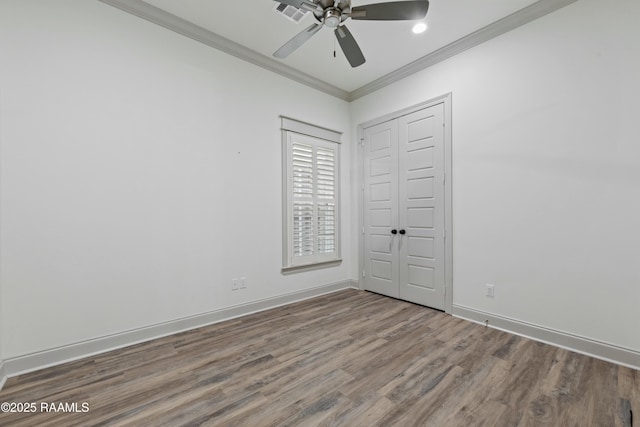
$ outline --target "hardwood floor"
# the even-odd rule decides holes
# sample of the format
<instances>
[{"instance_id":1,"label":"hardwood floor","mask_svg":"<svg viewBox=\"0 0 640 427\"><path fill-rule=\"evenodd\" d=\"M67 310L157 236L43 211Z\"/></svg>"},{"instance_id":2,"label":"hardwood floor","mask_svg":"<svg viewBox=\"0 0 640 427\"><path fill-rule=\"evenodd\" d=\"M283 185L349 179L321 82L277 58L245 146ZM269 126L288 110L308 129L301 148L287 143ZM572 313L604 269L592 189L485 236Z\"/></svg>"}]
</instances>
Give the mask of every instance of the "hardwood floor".
<instances>
[{"instance_id":1,"label":"hardwood floor","mask_svg":"<svg viewBox=\"0 0 640 427\"><path fill-rule=\"evenodd\" d=\"M464 321L427 308L365 292L347 290L69 363L9 379L0 395L0 402L28 402L41 403L78 403L78 413L0 413L0 426L90 426L107 425L130 426L326 426L632 426L632 416L640 417L640 372ZM88 412L82 412L82 402L88 402Z\"/></svg>"}]
</instances>

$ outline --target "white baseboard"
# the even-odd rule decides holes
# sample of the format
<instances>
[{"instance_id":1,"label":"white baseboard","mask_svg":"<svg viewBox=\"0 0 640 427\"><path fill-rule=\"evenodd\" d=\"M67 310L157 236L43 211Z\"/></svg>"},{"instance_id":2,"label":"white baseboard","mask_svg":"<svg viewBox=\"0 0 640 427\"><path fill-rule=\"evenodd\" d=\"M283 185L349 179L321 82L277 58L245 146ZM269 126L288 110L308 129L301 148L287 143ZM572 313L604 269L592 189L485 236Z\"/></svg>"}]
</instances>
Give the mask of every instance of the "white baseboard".
<instances>
[{"instance_id":1,"label":"white baseboard","mask_svg":"<svg viewBox=\"0 0 640 427\"><path fill-rule=\"evenodd\" d=\"M5 362L4 360L0 360L0 389L1 391L7 379L7 375L5 369Z\"/></svg>"},{"instance_id":2,"label":"white baseboard","mask_svg":"<svg viewBox=\"0 0 640 427\"><path fill-rule=\"evenodd\" d=\"M536 325L510 318L493 314L454 304L452 314L457 317L483 324L488 320L488 326L500 330L549 344L617 364L640 370L640 352L584 337Z\"/></svg>"},{"instance_id":3,"label":"white baseboard","mask_svg":"<svg viewBox=\"0 0 640 427\"><path fill-rule=\"evenodd\" d=\"M289 304L322 295L350 288L357 288L358 282L351 280L347 280L330 284L226 308L202 314L102 337L52 349L8 359L0 362L0 391L7 378L84 358L147 341L250 314Z\"/></svg>"}]
</instances>

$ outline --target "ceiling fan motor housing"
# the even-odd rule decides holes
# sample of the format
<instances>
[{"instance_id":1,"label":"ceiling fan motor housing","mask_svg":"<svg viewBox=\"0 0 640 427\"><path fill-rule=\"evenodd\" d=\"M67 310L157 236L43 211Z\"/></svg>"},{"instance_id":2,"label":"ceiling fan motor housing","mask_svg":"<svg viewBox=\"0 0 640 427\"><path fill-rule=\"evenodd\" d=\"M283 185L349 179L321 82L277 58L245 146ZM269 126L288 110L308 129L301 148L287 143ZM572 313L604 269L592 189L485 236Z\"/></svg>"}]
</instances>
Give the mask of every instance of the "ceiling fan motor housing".
<instances>
[{"instance_id":1,"label":"ceiling fan motor housing","mask_svg":"<svg viewBox=\"0 0 640 427\"><path fill-rule=\"evenodd\" d=\"M331 28L337 28L339 24L347 19L351 8L349 0L320 0L315 3L323 9L314 11L314 16L318 21Z\"/></svg>"}]
</instances>

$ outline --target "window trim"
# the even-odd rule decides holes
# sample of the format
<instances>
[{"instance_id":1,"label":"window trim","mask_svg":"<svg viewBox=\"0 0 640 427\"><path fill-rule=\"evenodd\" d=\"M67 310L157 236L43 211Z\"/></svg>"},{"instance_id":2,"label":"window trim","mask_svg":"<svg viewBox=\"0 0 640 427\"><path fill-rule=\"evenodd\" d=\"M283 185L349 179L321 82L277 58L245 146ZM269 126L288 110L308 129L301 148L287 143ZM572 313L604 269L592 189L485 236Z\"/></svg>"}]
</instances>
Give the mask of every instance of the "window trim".
<instances>
[{"instance_id":1,"label":"window trim","mask_svg":"<svg viewBox=\"0 0 640 427\"><path fill-rule=\"evenodd\" d=\"M286 117L281 116L282 150L282 160L283 208L282 214L283 226L282 231L283 241L282 254L283 252L282 270L283 274L320 268L334 266L341 263L341 245L340 172L340 149L342 133ZM293 254L293 214L292 205L293 201L291 175L291 163L292 139L298 136L307 143L312 143L315 148L325 146L329 143L335 144L335 193L334 200L336 213L335 218L335 251L328 256L317 255L304 261L296 260Z\"/></svg>"},{"instance_id":2,"label":"window trim","mask_svg":"<svg viewBox=\"0 0 640 427\"><path fill-rule=\"evenodd\" d=\"M343 133L326 128L321 127L294 119L283 116L280 116L282 122L281 129L283 132L288 131L309 136L316 138L322 139L339 144L341 144L341 137Z\"/></svg>"}]
</instances>

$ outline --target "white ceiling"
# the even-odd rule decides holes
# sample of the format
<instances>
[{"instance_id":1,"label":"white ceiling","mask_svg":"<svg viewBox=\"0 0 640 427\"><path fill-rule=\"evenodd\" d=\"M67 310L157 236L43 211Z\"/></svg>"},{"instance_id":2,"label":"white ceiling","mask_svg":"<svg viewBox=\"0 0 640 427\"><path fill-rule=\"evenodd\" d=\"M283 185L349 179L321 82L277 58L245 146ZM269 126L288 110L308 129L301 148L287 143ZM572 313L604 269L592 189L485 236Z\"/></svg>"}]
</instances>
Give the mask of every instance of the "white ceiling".
<instances>
[{"instance_id":1,"label":"white ceiling","mask_svg":"<svg viewBox=\"0 0 640 427\"><path fill-rule=\"evenodd\" d=\"M276 2L272 0L128 0L101 0L153 21L158 19L149 17L149 11L139 13L142 8L136 5L151 6L176 17L230 40L258 54L258 62L272 59L281 63L274 66L303 73L349 94L408 66L456 44L476 33L483 33L483 37L475 37L481 42L576 0L431 0L429 11L425 20L429 28L424 34L414 35L411 30L415 21L361 21L347 20L346 24L358 42L368 62L359 67L351 68L337 44L332 29L324 28L309 41L284 60L277 60L271 56L279 47L316 21L310 12L297 24L274 12ZM352 0L352 6L381 2L381 0ZM337 57L332 56L335 48ZM498 28L504 22L502 31Z\"/></svg>"}]
</instances>

